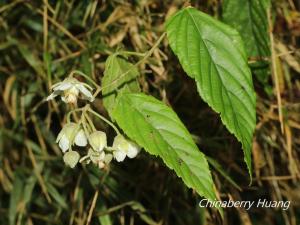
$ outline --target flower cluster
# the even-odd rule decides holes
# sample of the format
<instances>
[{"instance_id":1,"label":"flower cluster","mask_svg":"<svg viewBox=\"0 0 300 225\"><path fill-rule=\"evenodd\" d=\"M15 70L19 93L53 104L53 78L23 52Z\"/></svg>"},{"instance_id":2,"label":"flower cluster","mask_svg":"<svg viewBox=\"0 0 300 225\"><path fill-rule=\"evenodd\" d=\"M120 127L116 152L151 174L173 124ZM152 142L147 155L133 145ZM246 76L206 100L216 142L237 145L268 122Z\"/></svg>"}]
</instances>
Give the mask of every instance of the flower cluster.
<instances>
[{"instance_id":1,"label":"flower cluster","mask_svg":"<svg viewBox=\"0 0 300 225\"><path fill-rule=\"evenodd\" d=\"M91 109L88 104L84 107L75 109L68 114L68 122L63 127L57 137L56 141L64 154L63 159L65 164L73 168L77 165L78 162L87 164L92 163L96 165L100 168L104 168L106 166L114 159L118 162L123 161L126 157L133 158L139 153L140 149L138 145L124 137L112 123ZM91 92L92 88L88 85L72 77L68 77L63 81L52 86L53 92L50 96L47 97L47 101L52 99L61 94L61 99L65 102L74 105L76 105L78 98L88 100L91 102L95 99ZM114 139L112 146L108 146L106 133L96 129L90 117L89 113L96 116L114 128L117 134L117 135ZM88 147L87 153L81 157L78 151L73 150L74 145L81 147ZM71 122L69 115L73 114L81 111L81 119L77 122Z\"/></svg>"}]
</instances>

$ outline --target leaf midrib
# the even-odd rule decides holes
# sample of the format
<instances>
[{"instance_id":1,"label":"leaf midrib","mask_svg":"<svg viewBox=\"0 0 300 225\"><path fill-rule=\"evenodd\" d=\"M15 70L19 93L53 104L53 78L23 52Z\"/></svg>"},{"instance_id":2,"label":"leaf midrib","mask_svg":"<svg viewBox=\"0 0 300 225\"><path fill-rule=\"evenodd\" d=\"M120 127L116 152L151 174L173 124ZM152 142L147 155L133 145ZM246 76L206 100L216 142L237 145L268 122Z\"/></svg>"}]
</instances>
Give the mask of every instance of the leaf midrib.
<instances>
[{"instance_id":1,"label":"leaf midrib","mask_svg":"<svg viewBox=\"0 0 300 225\"><path fill-rule=\"evenodd\" d=\"M141 111L133 104L126 99L127 104L131 105L134 110L138 113L144 118L144 122L151 126L165 143L173 149L174 149L173 153L179 158L178 154L175 149L177 149L183 151L184 151L184 149L176 148L173 147L164 137L161 133L160 130L162 129L156 129L150 122L146 120L144 115L142 111ZM195 184L193 179L192 176L192 175L200 179L202 178L202 176L200 177L195 174L189 167L187 163L183 161L184 162L181 162L185 164L187 169L189 170L191 174L190 177L190 181L194 183ZM208 196L213 197L210 195L210 191L203 185L202 185L200 181L201 186L205 189L206 194L203 196ZM182 171L180 165L179 167L181 171L181 174L184 174ZM199 151L197 147L196 146L195 150ZM174 135L174 133L172 133L175 137L177 136L178 138L178 135ZM184 140L190 144L185 138ZM156 142L154 141L156 146L158 146ZM198 185L194 185L195 188ZM206 161L204 154L203 156ZM183 176L181 175L182 180L183 178ZM170 151L169 149L168 147L168 151ZM125 97L126 98L124 95L123 98ZM146 143L145 140L144 142ZM164 158L163 160L165 161ZM143 137L142 139L144 139ZM174 169L173 167L172 169ZM159 147L158 148L159 150Z\"/></svg>"},{"instance_id":2,"label":"leaf midrib","mask_svg":"<svg viewBox=\"0 0 300 225\"><path fill-rule=\"evenodd\" d=\"M193 23L197 30L199 34L199 36L206 48L209 56L216 70L220 81L221 81L222 87L223 88L226 90L225 92L230 103L230 106L234 116L234 125L236 129L239 133L242 140L239 140L242 142L242 146L245 140L243 133L240 128L238 123L236 122L238 121L237 116L233 107L232 102L228 95L227 91L228 91L224 84L222 79L219 73L219 71L214 60L213 59L206 44L202 38L201 35L201 33L195 20L192 14L187 10L186 10L188 14L191 18L193 22ZM224 105L224 102L222 97L222 105ZM225 107L223 107L224 111L225 114ZM252 113L248 111L249 115L250 114ZM239 136L238 139L240 139ZM214 108L213 105L212 107ZM247 140L246 141L247 143Z\"/></svg>"}]
</instances>

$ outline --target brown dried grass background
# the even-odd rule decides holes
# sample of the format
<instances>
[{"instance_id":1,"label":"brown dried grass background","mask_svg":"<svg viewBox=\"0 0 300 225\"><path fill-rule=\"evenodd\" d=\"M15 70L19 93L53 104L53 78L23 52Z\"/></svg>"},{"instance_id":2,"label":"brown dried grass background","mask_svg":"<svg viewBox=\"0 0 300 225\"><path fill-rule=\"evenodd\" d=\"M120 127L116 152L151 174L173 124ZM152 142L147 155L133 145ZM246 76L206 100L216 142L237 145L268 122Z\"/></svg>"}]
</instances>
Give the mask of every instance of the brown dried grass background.
<instances>
[{"instance_id":1,"label":"brown dried grass background","mask_svg":"<svg viewBox=\"0 0 300 225\"><path fill-rule=\"evenodd\" d=\"M273 33L273 58L267 59L274 69L264 84L254 79L257 96L257 114L258 120L253 146L254 181L250 186L239 143L226 130L216 115L198 96L194 82L186 76L165 40L147 61L139 67L141 74L139 80L143 91L153 95L171 105L194 136L201 150L223 168L211 165L214 179L219 196L226 199L256 201L260 199L292 201L288 211L266 208L253 208L248 211L241 209L226 209L223 222L215 210L198 208L199 198L192 190L188 190L172 171L168 170L160 160L145 153L140 154L138 158L121 164L113 164L109 169L101 171L95 168L79 166L73 170L64 167L61 153L55 143L55 138L66 118L67 107L58 100L47 103L42 100L49 94L49 87L74 69L81 70L100 83L106 58L118 48L140 52L146 52L164 31L164 22L172 13L188 4L182 0L166 1L153 0L69 1L27 1L23 0L7 1L0 0L0 126L0 224L165 224L173 225L200 224L277 224L296 225L300 223L300 166L299 162L300 140L300 67L299 63L300 1L273 1L271 14L275 15ZM219 18L221 9L221 1L215 0L190 1L193 6ZM107 115L100 99L94 105L103 115ZM278 108L278 96L282 110L281 119ZM103 129L110 132L107 127L97 124ZM135 62L137 58L131 57L130 61Z\"/></svg>"}]
</instances>

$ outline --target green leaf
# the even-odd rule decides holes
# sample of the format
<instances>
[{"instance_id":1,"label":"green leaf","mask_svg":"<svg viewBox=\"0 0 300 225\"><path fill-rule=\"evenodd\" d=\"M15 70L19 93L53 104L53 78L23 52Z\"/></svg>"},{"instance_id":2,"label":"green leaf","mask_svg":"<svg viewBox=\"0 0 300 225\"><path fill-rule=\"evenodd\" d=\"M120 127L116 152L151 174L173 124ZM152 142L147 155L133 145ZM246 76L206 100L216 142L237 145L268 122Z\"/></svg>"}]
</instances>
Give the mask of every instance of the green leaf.
<instances>
[{"instance_id":1,"label":"green leaf","mask_svg":"<svg viewBox=\"0 0 300 225\"><path fill-rule=\"evenodd\" d=\"M115 99L117 94L124 93L139 92L140 88L136 78L139 74L137 68L132 64L127 61L116 54L112 54L114 55L109 56L106 62L105 67L104 76L102 80L102 84L103 90L102 89L103 97L103 102L104 106L107 110L110 116L115 106Z\"/></svg>"},{"instance_id":2,"label":"green leaf","mask_svg":"<svg viewBox=\"0 0 300 225\"><path fill-rule=\"evenodd\" d=\"M37 179L35 175L33 175L29 177L26 180L26 184L24 188L23 195L23 200L25 205L30 204L32 198L32 194L35 186L37 182Z\"/></svg>"},{"instance_id":3,"label":"green leaf","mask_svg":"<svg viewBox=\"0 0 300 225\"><path fill-rule=\"evenodd\" d=\"M244 152L244 157L251 177L251 154L252 138L256 122L255 108L256 104L256 97L253 87L251 73L247 63L247 58L243 46L242 41L237 31L207 15L193 8L187 8L178 12L167 21L167 34L171 48L178 57L181 64L186 73L191 77L195 79L200 96L217 112L220 113L222 121L231 133L233 133L242 144Z\"/></svg>"},{"instance_id":4,"label":"green leaf","mask_svg":"<svg viewBox=\"0 0 300 225\"><path fill-rule=\"evenodd\" d=\"M48 190L50 195L51 195L58 205L62 207L63 209L67 209L68 208L68 204L66 202L65 198L60 193L51 183L47 182L46 184L47 190Z\"/></svg>"},{"instance_id":5,"label":"green leaf","mask_svg":"<svg viewBox=\"0 0 300 225\"><path fill-rule=\"evenodd\" d=\"M136 142L151 154L160 156L168 167L174 170L178 176L182 178L184 182L188 187L193 188L202 196L212 200L216 199L213 184L208 164L204 155L199 151L190 134L173 110L160 101L154 98L141 93L130 93L124 94L118 97L118 101L115 109L113 115L118 124L129 137Z\"/></svg>"},{"instance_id":6,"label":"green leaf","mask_svg":"<svg viewBox=\"0 0 300 225\"><path fill-rule=\"evenodd\" d=\"M18 208L19 204L22 199L22 195L24 188L24 182L17 171L13 174L15 175L12 192L11 191L9 206L8 214L9 220L9 224L11 225L15 224L16 217L18 212Z\"/></svg>"},{"instance_id":7,"label":"green leaf","mask_svg":"<svg viewBox=\"0 0 300 225\"><path fill-rule=\"evenodd\" d=\"M42 67L42 63L38 57L39 56L35 55L33 51L25 45L21 44L22 43L17 43L17 46L21 54L28 64L34 69L37 74L43 78L45 78L46 77Z\"/></svg>"},{"instance_id":8,"label":"green leaf","mask_svg":"<svg viewBox=\"0 0 300 225\"><path fill-rule=\"evenodd\" d=\"M248 56L256 57L261 56L261 57L270 55L268 25L267 10L270 4L268 0L224 0L223 5L223 21L233 27L239 31L244 41Z\"/></svg>"},{"instance_id":9,"label":"green leaf","mask_svg":"<svg viewBox=\"0 0 300 225\"><path fill-rule=\"evenodd\" d=\"M131 207L139 216L142 221L146 223L144 224L153 225L157 225L158 223L154 221L151 217L147 215L147 211L144 206L140 203L135 201L133 201L131 205Z\"/></svg>"},{"instance_id":10,"label":"green leaf","mask_svg":"<svg viewBox=\"0 0 300 225\"><path fill-rule=\"evenodd\" d=\"M98 220L101 225L112 225L112 223L111 219L110 214L106 214L104 215L98 216ZM108 211L107 210L107 209L106 205L103 200L101 201L99 201L99 208L98 210L102 212Z\"/></svg>"},{"instance_id":11,"label":"green leaf","mask_svg":"<svg viewBox=\"0 0 300 225\"><path fill-rule=\"evenodd\" d=\"M30 201L34 187L35 187L37 180L35 176L33 175L26 178L24 172L24 168L22 167L18 167L20 168L17 168L14 174L14 181L12 191L10 196L9 207L8 216L9 220L9 224L16 224L16 220L17 216L19 217L23 215L25 211L27 206L31 204Z\"/></svg>"}]
</instances>

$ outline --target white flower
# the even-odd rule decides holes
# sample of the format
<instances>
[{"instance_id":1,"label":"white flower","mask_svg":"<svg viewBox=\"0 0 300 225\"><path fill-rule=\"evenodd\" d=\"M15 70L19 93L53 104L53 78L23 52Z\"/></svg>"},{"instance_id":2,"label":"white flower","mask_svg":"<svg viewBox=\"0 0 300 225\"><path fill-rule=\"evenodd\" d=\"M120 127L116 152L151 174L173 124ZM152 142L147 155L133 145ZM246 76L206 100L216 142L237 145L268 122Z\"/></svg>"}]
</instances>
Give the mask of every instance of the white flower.
<instances>
[{"instance_id":1,"label":"white flower","mask_svg":"<svg viewBox=\"0 0 300 225\"><path fill-rule=\"evenodd\" d=\"M75 151L68 151L68 152L64 154L63 159L66 165L71 166L69 167L74 168L78 162L80 157L79 153Z\"/></svg>"},{"instance_id":2,"label":"white flower","mask_svg":"<svg viewBox=\"0 0 300 225\"><path fill-rule=\"evenodd\" d=\"M126 157L133 158L139 153L140 149L140 147L136 144L130 141L125 139L124 136L120 135L117 135L114 139L113 145L112 147L114 150L113 154L115 159L119 162L123 161Z\"/></svg>"},{"instance_id":3,"label":"white flower","mask_svg":"<svg viewBox=\"0 0 300 225\"><path fill-rule=\"evenodd\" d=\"M74 104L77 102L77 98L79 97L79 94L81 94L81 98L89 100L91 103L94 99L94 98L91 92L92 88L88 85L84 83L79 81L73 77L69 77L63 80L63 81L53 85L50 89L54 89L52 94L48 96L46 100L48 101L55 98L55 97L59 95L63 95L61 98L64 102Z\"/></svg>"},{"instance_id":4,"label":"white flower","mask_svg":"<svg viewBox=\"0 0 300 225\"><path fill-rule=\"evenodd\" d=\"M101 131L95 131L89 135L88 139L90 144L94 151L101 152L106 146L107 148L107 140L106 133L105 133Z\"/></svg>"},{"instance_id":5,"label":"white flower","mask_svg":"<svg viewBox=\"0 0 300 225\"><path fill-rule=\"evenodd\" d=\"M67 123L62 129L58 135L56 141L63 152L66 152L75 141L75 143L76 145L81 146L86 146L87 144L87 139L82 129L81 130L79 124L74 123L70 122L72 123Z\"/></svg>"}]
</instances>

